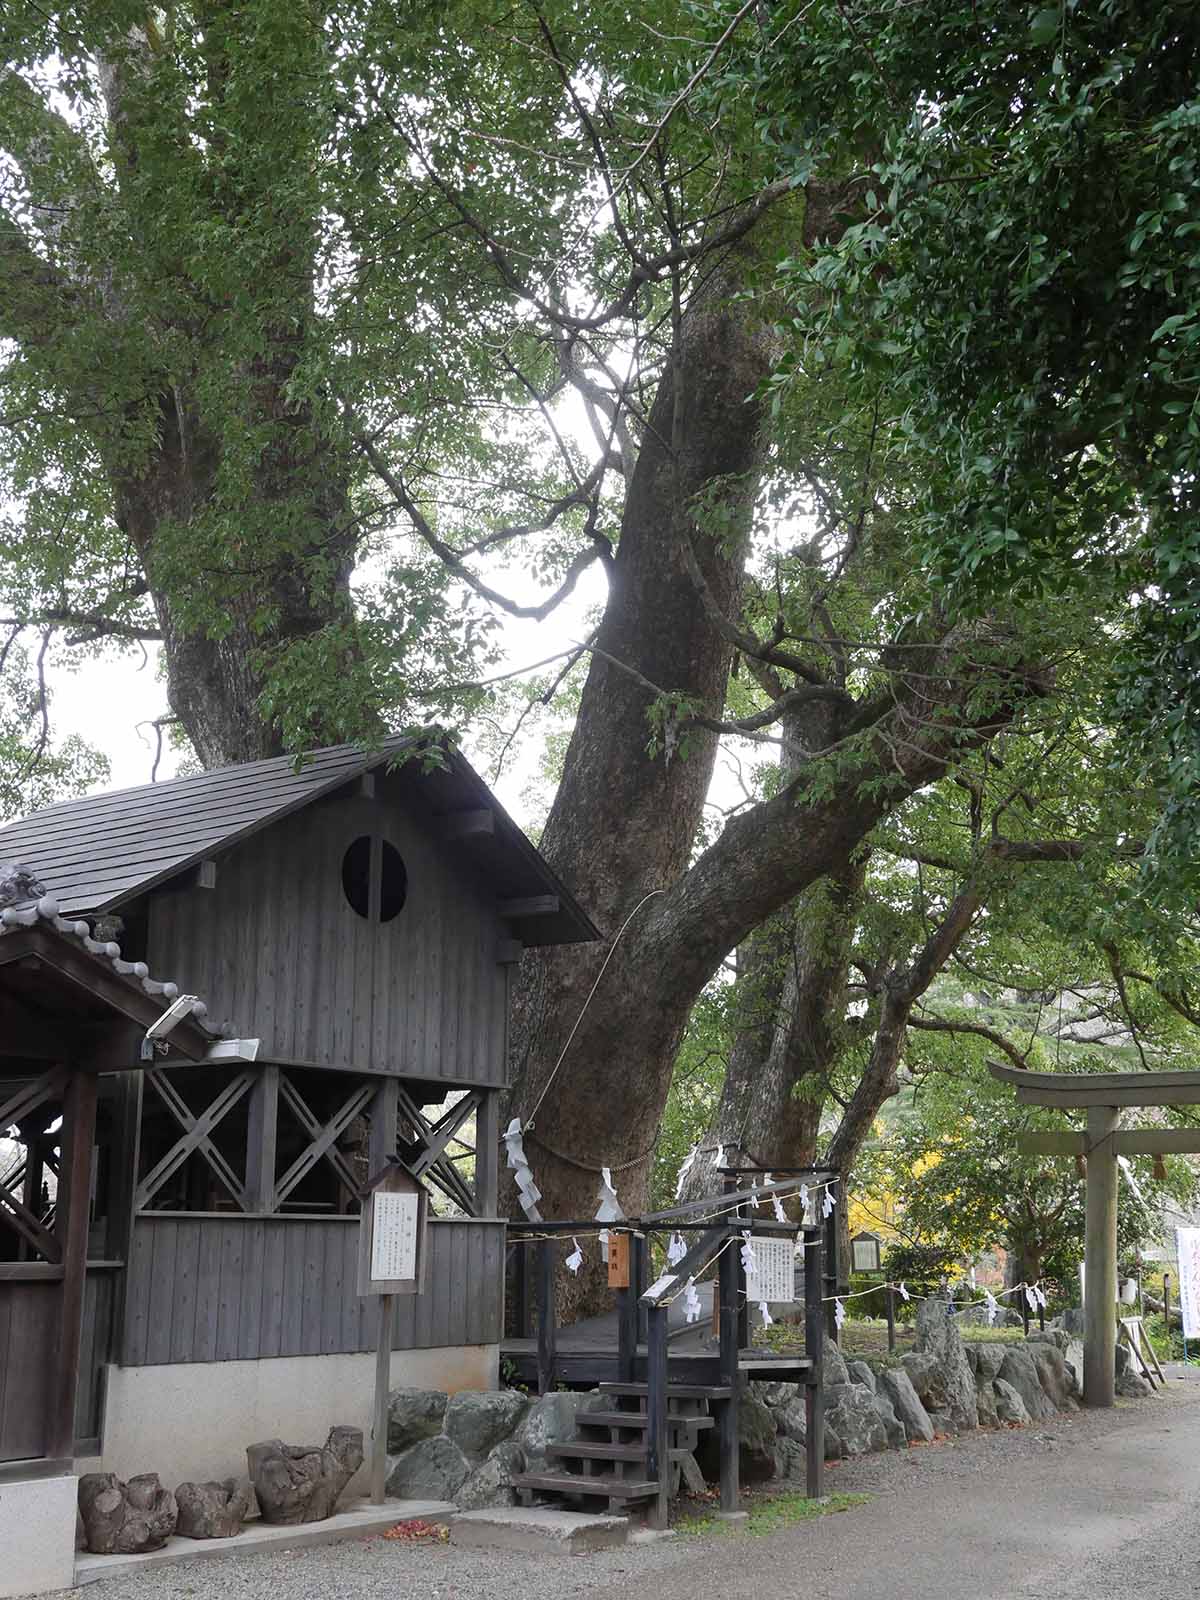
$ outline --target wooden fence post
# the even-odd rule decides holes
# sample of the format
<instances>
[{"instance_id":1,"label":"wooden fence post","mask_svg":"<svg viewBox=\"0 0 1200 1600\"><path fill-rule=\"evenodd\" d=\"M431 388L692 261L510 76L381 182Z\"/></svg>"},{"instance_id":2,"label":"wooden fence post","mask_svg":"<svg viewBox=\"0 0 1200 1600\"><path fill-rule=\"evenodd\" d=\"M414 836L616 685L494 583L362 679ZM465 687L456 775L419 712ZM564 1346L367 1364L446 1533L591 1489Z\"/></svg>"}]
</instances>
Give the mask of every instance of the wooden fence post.
<instances>
[{"instance_id":1,"label":"wooden fence post","mask_svg":"<svg viewBox=\"0 0 1200 1600\"><path fill-rule=\"evenodd\" d=\"M647 1331L647 1477L657 1482L657 1494L650 1507L649 1524L656 1529L665 1529L668 1523L671 1482L671 1464L668 1443L668 1310L666 1305L649 1308Z\"/></svg>"},{"instance_id":2,"label":"wooden fence post","mask_svg":"<svg viewBox=\"0 0 1200 1600\"><path fill-rule=\"evenodd\" d=\"M538 1393L542 1396L551 1390L555 1381L556 1347L555 1273L557 1249L554 1239L543 1239L537 1245L538 1256L537 1269L538 1332L537 1337Z\"/></svg>"},{"instance_id":3,"label":"wooden fence post","mask_svg":"<svg viewBox=\"0 0 1200 1600\"><path fill-rule=\"evenodd\" d=\"M720 1382L729 1389L729 1397L719 1403L720 1506L723 1513L735 1513L739 1510L740 1494L738 1408L738 1287L740 1279L740 1236L732 1226L718 1260L719 1338Z\"/></svg>"},{"instance_id":4,"label":"wooden fence post","mask_svg":"<svg viewBox=\"0 0 1200 1600\"><path fill-rule=\"evenodd\" d=\"M824 1450L825 1434L823 1361L825 1322L821 1300L824 1280L822 1237L818 1232L812 1240L804 1239L805 1327L805 1352L811 1364L805 1392L806 1416L806 1492L809 1499L819 1499L824 1497Z\"/></svg>"}]
</instances>

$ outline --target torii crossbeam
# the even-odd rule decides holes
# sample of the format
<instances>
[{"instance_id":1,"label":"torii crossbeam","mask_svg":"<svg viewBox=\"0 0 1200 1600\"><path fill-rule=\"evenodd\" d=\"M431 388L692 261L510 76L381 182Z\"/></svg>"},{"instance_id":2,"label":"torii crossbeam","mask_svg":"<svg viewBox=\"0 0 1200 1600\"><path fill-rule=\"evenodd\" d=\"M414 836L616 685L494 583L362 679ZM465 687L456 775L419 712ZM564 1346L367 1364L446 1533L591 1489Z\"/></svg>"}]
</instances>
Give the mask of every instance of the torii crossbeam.
<instances>
[{"instance_id":1,"label":"torii crossbeam","mask_svg":"<svg viewBox=\"0 0 1200 1600\"><path fill-rule=\"evenodd\" d=\"M1180 1071L1074 1075L1023 1070L988 1061L989 1070L995 1078L1014 1087L1020 1103L1068 1109L1087 1109L1087 1132L1049 1132L1025 1134L1018 1142L1023 1153L1087 1157L1086 1198L1083 1395L1085 1404L1098 1407L1112 1406L1115 1398L1115 1306L1117 1299L1117 1217L1118 1155L1200 1153L1200 1128L1119 1130L1121 1108L1200 1104L1200 1072Z\"/></svg>"}]
</instances>

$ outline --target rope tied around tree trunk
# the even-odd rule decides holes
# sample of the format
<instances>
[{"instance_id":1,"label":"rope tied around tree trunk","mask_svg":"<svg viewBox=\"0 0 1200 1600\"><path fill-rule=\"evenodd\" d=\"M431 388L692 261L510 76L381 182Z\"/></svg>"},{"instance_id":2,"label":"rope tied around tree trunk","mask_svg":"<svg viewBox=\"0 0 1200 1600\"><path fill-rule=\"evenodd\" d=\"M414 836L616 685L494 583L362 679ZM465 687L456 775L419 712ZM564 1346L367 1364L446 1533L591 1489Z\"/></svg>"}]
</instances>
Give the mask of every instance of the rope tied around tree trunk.
<instances>
[{"instance_id":1,"label":"rope tied around tree trunk","mask_svg":"<svg viewBox=\"0 0 1200 1600\"><path fill-rule=\"evenodd\" d=\"M585 1162L561 1152L551 1145L538 1133L527 1129L526 1136L553 1157L563 1163L586 1173L601 1173L606 1170L614 1174L621 1173L639 1165L651 1156L657 1143L657 1137L640 1154L621 1164L604 1163L596 1164Z\"/></svg>"}]
</instances>

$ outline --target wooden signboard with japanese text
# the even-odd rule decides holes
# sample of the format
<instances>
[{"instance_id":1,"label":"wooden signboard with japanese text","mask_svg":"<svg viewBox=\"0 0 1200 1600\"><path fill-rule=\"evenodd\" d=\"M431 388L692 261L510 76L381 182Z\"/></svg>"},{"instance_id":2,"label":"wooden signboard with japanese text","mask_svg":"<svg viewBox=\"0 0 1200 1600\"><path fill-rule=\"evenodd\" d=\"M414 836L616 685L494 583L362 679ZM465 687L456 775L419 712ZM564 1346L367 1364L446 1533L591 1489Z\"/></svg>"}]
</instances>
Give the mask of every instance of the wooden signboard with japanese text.
<instances>
[{"instance_id":1,"label":"wooden signboard with japanese text","mask_svg":"<svg viewBox=\"0 0 1200 1600\"><path fill-rule=\"evenodd\" d=\"M358 1291L360 1295L419 1294L423 1289L425 1231L427 1223L427 1196L423 1187L398 1161L385 1168L373 1181L363 1202L360 1224Z\"/></svg>"},{"instance_id":2,"label":"wooden signboard with japanese text","mask_svg":"<svg viewBox=\"0 0 1200 1600\"><path fill-rule=\"evenodd\" d=\"M608 1243L608 1285L610 1289L626 1289L630 1287L631 1278L630 1245L630 1235L626 1232L610 1232Z\"/></svg>"},{"instance_id":3,"label":"wooden signboard with japanese text","mask_svg":"<svg viewBox=\"0 0 1200 1600\"><path fill-rule=\"evenodd\" d=\"M746 1276L746 1295L749 1302L786 1303L795 1299L795 1238L769 1239L758 1236L753 1239L753 1253L756 1271Z\"/></svg>"}]
</instances>

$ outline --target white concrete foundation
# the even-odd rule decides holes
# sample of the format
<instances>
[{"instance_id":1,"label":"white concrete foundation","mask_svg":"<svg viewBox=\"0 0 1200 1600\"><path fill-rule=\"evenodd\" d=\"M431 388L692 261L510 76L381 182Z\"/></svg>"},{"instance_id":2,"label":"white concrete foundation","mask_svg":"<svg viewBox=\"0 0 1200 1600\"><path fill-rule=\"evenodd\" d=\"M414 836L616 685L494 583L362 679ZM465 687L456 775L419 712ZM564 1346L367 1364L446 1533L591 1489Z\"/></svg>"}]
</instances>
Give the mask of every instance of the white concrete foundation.
<instances>
[{"instance_id":1,"label":"white concrete foundation","mask_svg":"<svg viewBox=\"0 0 1200 1600\"><path fill-rule=\"evenodd\" d=\"M164 1485L172 1489L183 1480L201 1481L245 1473L247 1444L277 1437L292 1443L322 1443L331 1425L346 1424L362 1428L369 1461L374 1389L374 1354L352 1354L136 1367L108 1366L102 1458L77 1463L78 1471L110 1470L124 1479L141 1472L157 1472ZM391 1360L391 1384L455 1391L498 1387L498 1345L394 1351ZM366 1491L366 1468L348 1487L348 1495Z\"/></svg>"},{"instance_id":2,"label":"white concrete foundation","mask_svg":"<svg viewBox=\"0 0 1200 1600\"><path fill-rule=\"evenodd\" d=\"M0 1483L0 1598L71 1588L74 1574L76 1513L78 1477L67 1475Z\"/></svg>"}]
</instances>

